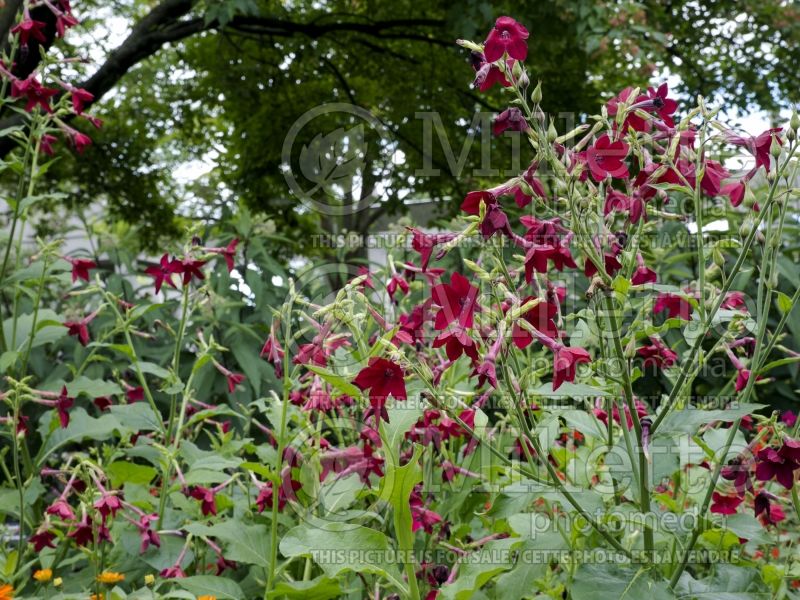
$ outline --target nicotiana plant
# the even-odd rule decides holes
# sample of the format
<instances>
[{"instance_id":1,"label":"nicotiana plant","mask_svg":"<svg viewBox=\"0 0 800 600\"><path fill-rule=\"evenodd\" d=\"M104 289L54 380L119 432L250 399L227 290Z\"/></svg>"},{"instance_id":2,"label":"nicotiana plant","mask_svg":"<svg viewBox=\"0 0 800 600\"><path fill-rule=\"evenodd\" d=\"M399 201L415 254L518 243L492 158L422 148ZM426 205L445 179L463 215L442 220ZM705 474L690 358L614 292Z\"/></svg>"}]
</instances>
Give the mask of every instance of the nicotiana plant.
<instances>
[{"instance_id":1,"label":"nicotiana plant","mask_svg":"<svg viewBox=\"0 0 800 600\"><path fill-rule=\"evenodd\" d=\"M83 93L58 79L59 65L49 64L22 80L14 74L14 56L41 27L25 13L2 71L6 108L27 116L14 134L20 146L4 167L18 177L2 262L2 451L0 598L466 598L794 597L800 576L795 558L800 504L796 483L800 446L795 415L770 410L769 399L755 397L773 369L796 363L799 355L784 344L784 331L800 290L786 296L781 258L796 199L798 119L754 137L734 133L700 97L695 108L681 108L666 86L623 90L575 130L560 133L539 107L542 93L526 70L528 29L507 16L498 19L483 44L459 41L471 53L477 89L503 88L509 105L494 121L494 135L519 135L530 153L529 166L515 176L465 196L458 228L431 232L408 228L408 246L388 255L385 265L353 267L345 284L320 301L316 276L291 280L285 304L267 307L272 322L227 323L246 298L227 274L238 269L240 240L232 235L210 246L198 236L139 273L83 255L63 256L60 241L37 240L35 251L25 249L23 231L37 200L53 196L35 190L57 136L64 135L79 151L89 140L67 123L81 114ZM661 242L682 235L694 270L667 273ZM726 365L723 384L711 389L701 377L719 359ZM64 28L75 25L66 2L46 2ZM722 213L741 225L715 237L709 224ZM750 156L748 169L735 175L727 159L733 150ZM247 384L255 394L239 401ZM133 289L142 276L148 289ZM262 395L260 381L274 382Z\"/></svg>"}]
</instances>

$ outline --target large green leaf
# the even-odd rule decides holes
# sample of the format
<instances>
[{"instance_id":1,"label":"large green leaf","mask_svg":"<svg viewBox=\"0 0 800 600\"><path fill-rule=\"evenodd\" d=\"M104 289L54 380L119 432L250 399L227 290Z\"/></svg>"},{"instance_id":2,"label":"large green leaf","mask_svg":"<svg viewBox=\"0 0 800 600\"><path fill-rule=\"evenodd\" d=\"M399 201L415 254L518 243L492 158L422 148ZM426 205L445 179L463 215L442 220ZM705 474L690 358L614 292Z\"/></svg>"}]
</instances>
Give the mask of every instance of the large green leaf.
<instances>
[{"instance_id":1,"label":"large green leaf","mask_svg":"<svg viewBox=\"0 0 800 600\"><path fill-rule=\"evenodd\" d=\"M194 523L184 527L187 531L196 535L203 535L217 538L226 544L225 558L235 561L269 568L270 542L270 534L268 528L264 525L254 525L246 524L238 520L229 520L210 526L199 523Z\"/></svg>"},{"instance_id":2,"label":"large green leaf","mask_svg":"<svg viewBox=\"0 0 800 600\"><path fill-rule=\"evenodd\" d=\"M229 578L203 575L183 578L174 579L173 581L180 586L196 595L209 595L213 596L218 600L244 600L244 593L239 585Z\"/></svg>"},{"instance_id":3,"label":"large green leaf","mask_svg":"<svg viewBox=\"0 0 800 600\"><path fill-rule=\"evenodd\" d=\"M343 572L348 571L376 574L385 578L400 590L405 590L405 586L395 564L390 561L392 553L388 538L382 532L359 525L335 522L316 525L302 524L291 529L282 538L279 546L282 555L288 558L300 556L311 556L327 576L334 577Z\"/></svg>"},{"instance_id":4,"label":"large green leaf","mask_svg":"<svg viewBox=\"0 0 800 600\"><path fill-rule=\"evenodd\" d=\"M653 581L648 574L647 570L612 564L583 563L579 566L575 576L571 592L572 600L672 600L677 597L669 590L666 581Z\"/></svg>"}]
</instances>

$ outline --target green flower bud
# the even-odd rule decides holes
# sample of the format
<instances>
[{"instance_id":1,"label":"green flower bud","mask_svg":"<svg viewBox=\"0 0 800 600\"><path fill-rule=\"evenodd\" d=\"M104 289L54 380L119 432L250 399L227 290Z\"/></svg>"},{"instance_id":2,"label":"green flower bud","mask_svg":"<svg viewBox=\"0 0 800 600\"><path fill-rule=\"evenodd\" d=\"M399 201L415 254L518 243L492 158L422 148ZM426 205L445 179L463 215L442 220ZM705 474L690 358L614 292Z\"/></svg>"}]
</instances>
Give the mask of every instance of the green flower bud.
<instances>
[{"instance_id":1,"label":"green flower bud","mask_svg":"<svg viewBox=\"0 0 800 600\"><path fill-rule=\"evenodd\" d=\"M781 146L777 140L777 136L773 136L772 141L770 147L770 153L773 157L778 158L781 153Z\"/></svg>"},{"instance_id":2,"label":"green flower bud","mask_svg":"<svg viewBox=\"0 0 800 600\"><path fill-rule=\"evenodd\" d=\"M555 141L558 136L557 131L552 120L551 120L548 127L547 134L547 141L551 143Z\"/></svg>"},{"instance_id":3,"label":"green flower bud","mask_svg":"<svg viewBox=\"0 0 800 600\"><path fill-rule=\"evenodd\" d=\"M798 116L796 109L792 114L790 121L790 129L796 132L800 128L800 116Z\"/></svg>"},{"instance_id":4,"label":"green flower bud","mask_svg":"<svg viewBox=\"0 0 800 600\"><path fill-rule=\"evenodd\" d=\"M739 234L742 239L746 238L750 235L753 230L754 223L752 219L749 215L741 224L739 230Z\"/></svg>"},{"instance_id":5,"label":"green flower bud","mask_svg":"<svg viewBox=\"0 0 800 600\"><path fill-rule=\"evenodd\" d=\"M541 81L539 81L534 89L531 94L531 101L536 104L538 104L541 102L542 98Z\"/></svg>"}]
</instances>

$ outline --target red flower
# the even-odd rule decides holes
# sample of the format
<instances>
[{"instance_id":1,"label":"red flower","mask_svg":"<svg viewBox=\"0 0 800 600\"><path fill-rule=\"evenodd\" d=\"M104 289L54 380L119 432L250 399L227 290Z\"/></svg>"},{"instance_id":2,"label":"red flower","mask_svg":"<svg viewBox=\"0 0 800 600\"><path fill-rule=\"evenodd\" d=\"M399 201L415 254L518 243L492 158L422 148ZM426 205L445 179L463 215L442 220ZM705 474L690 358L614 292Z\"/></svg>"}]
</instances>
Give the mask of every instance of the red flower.
<instances>
[{"instance_id":1,"label":"red flower","mask_svg":"<svg viewBox=\"0 0 800 600\"><path fill-rule=\"evenodd\" d=\"M97 264L93 261L88 259L64 257L72 266L72 283L76 282L79 278L89 282L89 270L97 268Z\"/></svg>"},{"instance_id":2,"label":"red flower","mask_svg":"<svg viewBox=\"0 0 800 600\"><path fill-rule=\"evenodd\" d=\"M201 511L204 516L215 515L217 514L217 510L215 496L215 490L203 487L204 486L194 486L189 491L189 495L193 498L201 501Z\"/></svg>"},{"instance_id":3,"label":"red flower","mask_svg":"<svg viewBox=\"0 0 800 600\"><path fill-rule=\"evenodd\" d=\"M172 565L174 566L164 569L159 573L160 577L168 579L177 578L185 578L186 575L181 568L180 565Z\"/></svg>"},{"instance_id":4,"label":"red flower","mask_svg":"<svg viewBox=\"0 0 800 600\"><path fill-rule=\"evenodd\" d=\"M144 399L144 388L141 386L126 386L126 390L125 394L128 403L134 403L140 401Z\"/></svg>"},{"instance_id":5,"label":"red flower","mask_svg":"<svg viewBox=\"0 0 800 600\"><path fill-rule=\"evenodd\" d=\"M522 180L527 183L533 193L540 198L546 198L546 193L543 184L535 175L538 168L538 163L534 162L526 169L522 176ZM514 195L516 204L522 209L532 201L532 196L527 195L520 184L514 188Z\"/></svg>"},{"instance_id":6,"label":"red flower","mask_svg":"<svg viewBox=\"0 0 800 600\"><path fill-rule=\"evenodd\" d=\"M463 354L467 355L473 362L479 360L476 344L469 336L463 328L457 327L452 330L440 334L433 342L433 348L439 348L445 345L445 351L447 356L450 361L455 361Z\"/></svg>"},{"instance_id":7,"label":"red flower","mask_svg":"<svg viewBox=\"0 0 800 600\"><path fill-rule=\"evenodd\" d=\"M101 498L94 503L94 508L98 510L102 516L104 521L110 514L113 518L122 507L122 504L118 496L113 494L104 493Z\"/></svg>"},{"instance_id":8,"label":"red flower","mask_svg":"<svg viewBox=\"0 0 800 600\"><path fill-rule=\"evenodd\" d=\"M439 234L428 234L414 228L406 227L412 234L412 248L420 254L420 265L423 272L427 271L428 265L434 249L437 245L448 242L455 238L456 234L451 233Z\"/></svg>"},{"instance_id":9,"label":"red flower","mask_svg":"<svg viewBox=\"0 0 800 600\"><path fill-rule=\"evenodd\" d=\"M510 237L513 235L507 215L498 204L489 204L479 228L484 239L488 239L498 232L506 235Z\"/></svg>"},{"instance_id":10,"label":"red flower","mask_svg":"<svg viewBox=\"0 0 800 600\"><path fill-rule=\"evenodd\" d=\"M182 259L173 261L174 268L174 272L183 275L182 282L184 286L188 285L194 277L203 281L206 278L200 268L205 265L205 261L196 260L186 257Z\"/></svg>"},{"instance_id":11,"label":"red flower","mask_svg":"<svg viewBox=\"0 0 800 600\"><path fill-rule=\"evenodd\" d=\"M362 283L362 289L367 287L371 289L375 290L374 284L372 281L370 272L368 266L360 266L357 273L357 277L363 276L365 275L366 277Z\"/></svg>"},{"instance_id":12,"label":"red flower","mask_svg":"<svg viewBox=\"0 0 800 600\"><path fill-rule=\"evenodd\" d=\"M609 135L605 134L599 137L594 145L587 149L586 158L592 177L599 183L607 177L624 178L629 176L628 169L624 161L629 151L629 146L621 141L611 141Z\"/></svg>"},{"instance_id":13,"label":"red flower","mask_svg":"<svg viewBox=\"0 0 800 600\"><path fill-rule=\"evenodd\" d=\"M88 344L89 338L88 324L95 318L99 311L97 309L79 321L67 321L62 324L68 328L68 335L77 337L81 345L85 346Z\"/></svg>"},{"instance_id":14,"label":"red flower","mask_svg":"<svg viewBox=\"0 0 800 600\"><path fill-rule=\"evenodd\" d=\"M224 259L229 273L234 269L234 260L237 246L239 242L238 238L234 238L225 248L209 248L208 251L213 253L220 254Z\"/></svg>"},{"instance_id":15,"label":"red flower","mask_svg":"<svg viewBox=\"0 0 800 600\"><path fill-rule=\"evenodd\" d=\"M494 27L490 32L485 42L484 51L487 62L494 62L500 59L506 52L510 58L522 61L526 59L528 50L526 41L529 36L528 30L510 17L504 16L497 19Z\"/></svg>"},{"instance_id":16,"label":"red flower","mask_svg":"<svg viewBox=\"0 0 800 600\"><path fill-rule=\"evenodd\" d=\"M476 73L473 86L478 88L482 92L486 92L496 84L506 87L513 85L507 80L506 76L500 68L494 62L487 62L485 56L481 53L473 52L471 56L473 69ZM506 64L507 72L511 72L515 61L512 59L507 59Z\"/></svg>"},{"instance_id":17,"label":"red flower","mask_svg":"<svg viewBox=\"0 0 800 600\"><path fill-rule=\"evenodd\" d=\"M762 489L756 495L754 499L754 515L765 525L776 524L786 518L785 515L779 504L771 502L778 499L776 496Z\"/></svg>"},{"instance_id":18,"label":"red flower","mask_svg":"<svg viewBox=\"0 0 800 600\"><path fill-rule=\"evenodd\" d=\"M79 321L66 321L62 324L68 329L68 335L77 337L81 345L86 346L89 341L89 332L85 320Z\"/></svg>"},{"instance_id":19,"label":"red flower","mask_svg":"<svg viewBox=\"0 0 800 600\"><path fill-rule=\"evenodd\" d=\"M746 186L744 182L739 181L737 182L733 182L725 185L721 188L720 193L729 197L732 206L736 207L740 206L743 200L746 189Z\"/></svg>"},{"instance_id":20,"label":"red flower","mask_svg":"<svg viewBox=\"0 0 800 600\"><path fill-rule=\"evenodd\" d=\"M81 88L74 88L70 90L72 103L74 112L80 116L83 112L86 104L92 102L94 98L94 95L86 90Z\"/></svg>"},{"instance_id":21,"label":"red flower","mask_svg":"<svg viewBox=\"0 0 800 600\"><path fill-rule=\"evenodd\" d=\"M104 396L94 398L93 402L100 411L104 411L108 410L113 403L111 398Z\"/></svg>"},{"instance_id":22,"label":"red flower","mask_svg":"<svg viewBox=\"0 0 800 600\"><path fill-rule=\"evenodd\" d=\"M668 91L668 85L665 81L656 89L652 87L648 88L646 99L647 104L646 109L655 111L668 127L674 127L674 121L672 116L676 110L678 105L676 101L667 97Z\"/></svg>"},{"instance_id":23,"label":"red flower","mask_svg":"<svg viewBox=\"0 0 800 600\"><path fill-rule=\"evenodd\" d=\"M470 215L479 215L480 211L480 204L482 200L487 206L497 203L495 195L489 191L481 190L483 191L470 191L465 197L461 205L461 210Z\"/></svg>"},{"instance_id":24,"label":"red flower","mask_svg":"<svg viewBox=\"0 0 800 600\"><path fill-rule=\"evenodd\" d=\"M497 137L507 130L522 132L529 130L528 122L520 109L516 107L511 107L500 113L495 119L493 125L493 133Z\"/></svg>"},{"instance_id":25,"label":"red flower","mask_svg":"<svg viewBox=\"0 0 800 600\"><path fill-rule=\"evenodd\" d=\"M639 115L631 108L629 110L621 127L621 131L624 135L630 128L640 132L648 130L650 126L647 120ZM625 87L616 97L612 99L606 104L607 110L607 114L611 117L616 117L620 109L620 105L628 103L633 90L631 87ZM641 95L636 98L637 102L645 100L646 96Z\"/></svg>"},{"instance_id":26,"label":"red flower","mask_svg":"<svg viewBox=\"0 0 800 600\"><path fill-rule=\"evenodd\" d=\"M615 273L621 269L622 265L613 253L604 253L604 269L609 275L613 277ZM593 261L586 259L584 266L584 274L588 277L595 275L598 271L596 266Z\"/></svg>"},{"instance_id":27,"label":"red flower","mask_svg":"<svg viewBox=\"0 0 800 600\"><path fill-rule=\"evenodd\" d=\"M226 377L229 393L233 393L238 385L242 383L246 379L244 375L240 373L236 373L230 372Z\"/></svg>"},{"instance_id":28,"label":"red flower","mask_svg":"<svg viewBox=\"0 0 800 600\"><path fill-rule=\"evenodd\" d=\"M67 29L76 25L80 22L76 19L68 12L58 12L56 15L56 31L57 37L63 38Z\"/></svg>"},{"instance_id":29,"label":"red flower","mask_svg":"<svg viewBox=\"0 0 800 600\"><path fill-rule=\"evenodd\" d=\"M59 498L51 505L46 509L46 513L53 516L56 516L66 521L72 521L76 519L75 513L65 499Z\"/></svg>"},{"instance_id":30,"label":"red flower","mask_svg":"<svg viewBox=\"0 0 800 600\"><path fill-rule=\"evenodd\" d=\"M590 354L584 349L577 347L572 348L559 345L554 351L554 362L553 391L557 390L564 381L573 382L576 375L576 369L578 364L591 362Z\"/></svg>"},{"instance_id":31,"label":"red flower","mask_svg":"<svg viewBox=\"0 0 800 600\"><path fill-rule=\"evenodd\" d=\"M559 334L554 319L558 314L558 309L555 304L548 302L541 302L526 312L521 318L528 322L536 329L551 338L558 338ZM513 342L518 348L523 349L530 345L534 339L533 335L528 331L515 322L512 328L512 338ZM522 306L523 305L536 297L530 296L521 301Z\"/></svg>"},{"instance_id":32,"label":"red flower","mask_svg":"<svg viewBox=\"0 0 800 600\"><path fill-rule=\"evenodd\" d=\"M11 33L19 34L20 45L25 46L27 45L31 37L40 42L44 43L47 41L44 33L42 30L47 26L44 22L33 20L29 17L26 18L11 29Z\"/></svg>"},{"instance_id":33,"label":"red flower","mask_svg":"<svg viewBox=\"0 0 800 600\"><path fill-rule=\"evenodd\" d=\"M300 482L296 481L291 478L291 471L290 467L284 467L281 474L281 478L282 482L278 491L278 510L282 512L288 500L297 501L295 492L301 488ZM265 510L271 510L273 503L273 482L269 481L260 488L256 501L259 513Z\"/></svg>"},{"instance_id":34,"label":"red flower","mask_svg":"<svg viewBox=\"0 0 800 600\"><path fill-rule=\"evenodd\" d=\"M774 478L787 489L791 489L794 482L794 472L800 465L792 459L784 456L769 446L759 451L756 457L756 478L760 481L769 481Z\"/></svg>"},{"instance_id":35,"label":"red flower","mask_svg":"<svg viewBox=\"0 0 800 600\"><path fill-rule=\"evenodd\" d=\"M175 288L173 277L178 271L179 260L170 260L168 254L165 253L161 258L158 266L151 266L146 269L145 273L155 278L155 291L157 295L165 282L171 287Z\"/></svg>"},{"instance_id":36,"label":"red flower","mask_svg":"<svg viewBox=\"0 0 800 600\"><path fill-rule=\"evenodd\" d=\"M432 291L433 302L442 308L436 314L434 325L436 330L445 330L450 323L456 321L462 328L472 328L475 310L481 311L477 301L479 291L477 287L471 285L467 279L458 273L452 273L449 284L440 284L434 287Z\"/></svg>"},{"instance_id":37,"label":"red flower","mask_svg":"<svg viewBox=\"0 0 800 600\"><path fill-rule=\"evenodd\" d=\"M378 357L374 357L369 360L368 366L362 369L352 382L363 391L368 389L370 402L377 415L388 422L388 416L385 407L385 402L389 396L399 399L406 400L407 396L402 367L386 359Z\"/></svg>"},{"instance_id":38,"label":"red flower","mask_svg":"<svg viewBox=\"0 0 800 600\"><path fill-rule=\"evenodd\" d=\"M727 515L731 515L736 514L738 506L742 503L744 499L738 495L730 496L723 495L715 491L712 495L713 502L710 509L712 513Z\"/></svg>"},{"instance_id":39,"label":"red flower","mask_svg":"<svg viewBox=\"0 0 800 600\"><path fill-rule=\"evenodd\" d=\"M39 553L46 547L55 549L56 547L53 542L57 536L51 531L45 530L34 534L29 538L29 542L33 544L35 553Z\"/></svg>"},{"instance_id":40,"label":"red flower","mask_svg":"<svg viewBox=\"0 0 800 600\"><path fill-rule=\"evenodd\" d=\"M66 386L63 386L60 395L56 401L56 407L61 427L66 428L69 424L70 419L68 411L74 404L74 398L69 397L68 395Z\"/></svg>"},{"instance_id":41,"label":"red flower","mask_svg":"<svg viewBox=\"0 0 800 600\"><path fill-rule=\"evenodd\" d=\"M34 74L28 78L23 80L13 80L11 88L11 96L14 98L25 97L27 102L25 108L26 112L31 112L36 106L40 106L46 113L51 113L50 99L59 93L57 89L43 87L36 78Z\"/></svg>"},{"instance_id":42,"label":"red flower","mask_svg":"<svg viewBox=\"0 0 800 600\"><path fill-rule=\"evenodd\" d=\"M410 288L408 282L400 274L394 273L391 278L387 286L387 292L390 298L394 301L394 296L398 289L399 288L404 294L408 294Z\"/></svg>"},{"instance_id":43,"label":"red flower","mask_svg":"<svg viewBox=\"0 0 800 600\"><path fill-rule=\"evenodd\" d=\"M48 134L43 134L40 139L40 151L49 156L54 156L55 152L53 146L58 140L58 138L52 135Z\"/></svg>"},{"instance_id":44,"label":"red flower","mask_svg":"<svg viewBox=\"0 0 800 600\"><path fill-rule=\"evenodd\" d=\"M642 285L648 283L656 283L657 279L657 273L644 265L639 265L632 276L631 281L633 285Z\"/></svg>"},{"instance_id":45,"label":"red flower","mask_svg":"<svg viewBox=\"0 0 800 600\"><path fill-rule=\"evenodd\" d=\"M92 142L90 137L74 129L68 128L65 131L68 137L68 139L78 153L82 154L85 149L90 146Z\"/></svg>"},{"instance_id":46,"label":"red flower","mask_svg":"<svg viewBox=\"0 0 800 600\"><path fill-rule=\"evenodd\" d=\"M284 351L278 341L273 328L265 342L260 353L260 358L266 358L268 362L272 363L276 375L279 379L282 378L283 372L283 367Z\"/></svg>"},{"instance_id":47,"label":"red flower","mask_svg":"<svg viewBox=\"0 0 800 600\"><path fill-rule=\"evenodd\" d=\"M654 306L654 313L659 313L667 310L669 318L678 317L685 320L689 320L692 310L692 306L686 299L679 295L668 293L660 293L657 297Z\"/></svg>"},{"instance_id":48,"label":"red flower","mask_svg":"<svg viewBox=\"0 0 800 600\"><path fill-rule=\"evenodd\" d=\"M654 366L658 368L662 368L672 366L677 360L677 354L659 340L657 339L651 339L651 345L641 347L637 349L637 353L644 358L643 365L645 367Z\"/></svg>"}]
</instances>

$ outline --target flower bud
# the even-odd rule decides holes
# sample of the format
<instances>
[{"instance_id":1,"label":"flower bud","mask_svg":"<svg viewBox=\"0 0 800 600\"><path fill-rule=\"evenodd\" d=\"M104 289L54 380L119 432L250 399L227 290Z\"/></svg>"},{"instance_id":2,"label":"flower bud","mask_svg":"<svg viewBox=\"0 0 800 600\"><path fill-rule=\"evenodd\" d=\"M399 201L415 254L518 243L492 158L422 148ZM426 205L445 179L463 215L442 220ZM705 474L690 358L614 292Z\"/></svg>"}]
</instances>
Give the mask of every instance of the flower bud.
<instances>
[{"instance_id":1,"label":"flower bud","mask_svg":"<svg viewBox=\"0 0 800 600\"><path fill-rule=\"evenodd\" d=\"M536 104L538 104L541 102L542 98L541 81L539 81L534 89L531 94L531 101Z\"/></svg>"},{"instance_id":2,"label":"flower bud","mask_svg":"<svg viewBox=\"0 0 800 600\"><path fill-rule=\"evenodd\" d=\"M712 259L714 264L722 268L725 264L725 258L721 250L718 246L714 246L712 250Z\"/></svg>"},{"instance_id":3,"label":"flower bud","mask_svg":"<svg viewBox=\"0 0 800 600\"><path fill-rule=\"evenodd\" d=\"M547 141L551 143L555 141L558 136L557 131L552 120L551 120L548 127L547 134Z\"/></svg>"},{"instance_id":4,"label":"flower bud","mask_svg":"<svg viewBox=\"0 0 800 600\"><path fill-rule=\"evenodd\" d=\"M528 76L526 71L522 71L522 72L518 78L517 81L518 88L522 90L527 89L530 83L530 80Z\"/></svg>"},{"instance_id":5,"label":"flower bud","mask_svg":"<svg viewBox=\"0 0 800 600\"><path fill-rule=\"evenodd\" d=\"M713 281L718 280L721 273L721 269L717 263L713 264L705 270L705 277L707 281Z\"/></svg>"},{"instance_id":6,"label":"flower bud","mask_svg":"<svg viewBox=\"0 0 800 600\"><path fill-rule=\"evenodd\" d=\"M777 140L777 136L773 136L770 147L770 153L774 158L778 158L781 153L781 146Z\"/></svg>"},{"instance_id":7,"label":"flower bud","mask_svg":"<svg viewBox=\"0 0 800 600\"><path fill-rule=\"evenodd\" d=\"M748 208L752 208L756 203L756 199L755 195L750 188L750 186L746 186L743 201L744 206Z\"/></svg>"},{"instance_id":8,"label":"flower bud","mask_svg":"<svg viewBox=\"0 0 800 600\"><path fill-rule=\"evenodd\" d=\"M741 224L739 230L739 234L742 239L746 238L750 235L753 230L754 223L752 219L749 215Z\"/></svg>"},{"instance_id":9,"label":"flower bud","mask_svg":"<svg viewBox=\"0 0 800 600\"><path fill-rule=\"evenodd\" d=\"M788 141L794 141L796 138L796 130L789 128L786 133L786 137Z\"/></svg>"},{"instance_id":10,"label":"flower bud","mask_svg":"<svg viewBox=\"0 0 800 600\"><path fill-rule=\"evenodd\" d=\"M790 128L796 132L800 127L800 116L798 116L796 109L792 114L790 121Z\"/></svg>"}]
</instances>

